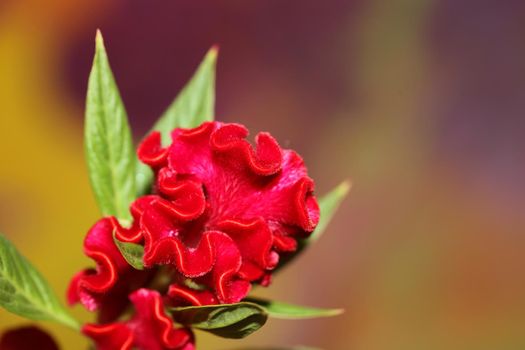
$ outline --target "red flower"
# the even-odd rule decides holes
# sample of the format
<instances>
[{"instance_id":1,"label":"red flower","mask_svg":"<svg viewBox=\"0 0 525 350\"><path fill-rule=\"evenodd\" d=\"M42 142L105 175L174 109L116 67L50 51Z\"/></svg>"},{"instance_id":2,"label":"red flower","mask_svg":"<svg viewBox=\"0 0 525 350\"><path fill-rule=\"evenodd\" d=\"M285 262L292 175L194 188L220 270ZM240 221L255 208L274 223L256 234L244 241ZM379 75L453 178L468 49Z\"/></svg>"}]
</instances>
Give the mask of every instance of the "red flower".
<instances>
[{"instance_id":1,"label":"red flower","mask_svg":"<svg viewBox=\"0 0 525 350\"><path fill-rule=\"evenodd\" d=\"M277 266L280 255L295 251L297 244L296 239L307 237L315 228L319 219L319 209L313 193L314 183L308 176L302 159L293 150L283 150L268 133L257 134L255 149L245 140L249 132L242 125L208 122L195 129L175 129L172 133L172 144L166 148L161 147L160 133L154 132L143 141L138 150L138 157L155 171L155 180L151 194L138 198L130 208L134 221L129 228L122 227L115 218L102 218L89 232L85 241L85 253L96 261L97 268L83 271L73 278L68 293L70 303L80 302L91 310L99 310L100 322L111 322L119 316L128 304L127 294L144 286L166 293L167 301L173 305L198 305L239 302L248 294L252 283L269 284L272 270ZM113 232L119 241L144 245L144 271L134 270L122 257L113 240ZM133 333L135 321L127 324L114 323L110 326L89 326L94 328L101 327L101 333L121 334ZM98 348L105 349L101 339Z\"/></svg>"},{"instance_id":2,"label":"red flower","mask_svg":"<svg viewBox=\"0 0 525 350\"><path fill-rule=\"evenodd\" d=\"M171 319L165 314L161 297L159 293L145 289L140 289L129 295L137 313L128 322L117 322L109 324L100 325L94 324L88 324L83 327L82 332L93 340L96 344L98 350L130 350L134 348L153 350L175 349L180 350L194 350L193 335L191 331L185 328L174 328Z\"/></svg>"},{"instance_id":3,"label":"red flower","mask_svg":"<svg viewBox=\"0 0 525 350\"><path fill-rule=\"evenodd\" d=\"M80 302L90 311L99 310L99 322L110 322L119 317L129 304L128 297L129 293L145 285L154 274L155 270L142 271L136 270L127 263L114 243L113 236L116 220L109 218L102 218L89 231L84 242L84 252L97 263L96 269L86 269L76 274L70 283L67 293L67 298L70 305Z\"/></svg>"}]
</instances>

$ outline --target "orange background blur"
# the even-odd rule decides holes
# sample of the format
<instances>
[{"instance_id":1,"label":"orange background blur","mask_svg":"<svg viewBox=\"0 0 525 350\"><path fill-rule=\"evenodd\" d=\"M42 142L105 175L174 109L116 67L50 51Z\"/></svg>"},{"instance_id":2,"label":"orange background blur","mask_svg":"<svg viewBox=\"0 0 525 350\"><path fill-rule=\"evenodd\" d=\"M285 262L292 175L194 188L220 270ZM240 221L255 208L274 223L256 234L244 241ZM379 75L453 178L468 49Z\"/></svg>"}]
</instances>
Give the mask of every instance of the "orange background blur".
<instances>
[{"instance_id":1,"label":"orange background blur","mask_svg":"<svg viewBox=\"0 0 525 350\"><path fill-rule=\"evenodd\" d=\"M84 98L97 27L103 31L110 60L138 140L181 88L211 44L219 43L217 120L243 122L253 131L269 130L283 145L303 154L320 195L350 176L355 187L321 241L277 277L268 289L256 288L258 294L305 305L346 308L344 316L310 321L270 321L261 331L242 341L224 340L198 333L199 349L230 349L250 345L266 346L305 345L337 350L484 349L525 349L525 1L428 0L232 1L91 0L0 0L0 228L43 273L62 296L72 273L93 264L81 254L83 235L99 215L90 191L83 157L82 134ZM45 323L65 349L85 349L88 343L74 332ZM1 329L28 323L0 309ZM86 321L91 316L76 306L74 313Z\"/></svg>"}]
</instances>

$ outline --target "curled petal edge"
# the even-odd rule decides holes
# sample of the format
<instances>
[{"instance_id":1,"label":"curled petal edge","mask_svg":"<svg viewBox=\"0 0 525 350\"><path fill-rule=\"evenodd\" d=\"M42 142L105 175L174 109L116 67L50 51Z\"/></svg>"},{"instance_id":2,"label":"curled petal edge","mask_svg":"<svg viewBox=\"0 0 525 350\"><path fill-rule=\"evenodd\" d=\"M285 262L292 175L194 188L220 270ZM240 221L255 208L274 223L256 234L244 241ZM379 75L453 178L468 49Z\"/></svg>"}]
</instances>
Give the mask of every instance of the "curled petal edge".
<instances>
[{"instance_id":1,"label":"curled petal edge","mask_svg":"<svg viewBox=\"0 0 525 350\"><path fill-rule=\"evenodd\" d=\"M83 326L82 333L92 339L97 346L97 350L131 350L133 345L134 339L132 332L123 321L114 323L104 325L92 324L87 324Z\"/></svg>"},{"instance_id":2,"label":"curled petal edge","mask_svg":"<svg viewBox=\"0 0 525 350\"><path fill-rule=\"evenodd\" d=\"M143 140L140 144L137 151L138 157L142 162L150 166L155 169L160 167L164 165L166 161L168 153L168 148L163 148L161 144L161 135L159 131L154 131Z\"/></svg>"},{"instance_id":3,"label":"curled petal edge","mask_svg":"<svg viewBox=\"0 0 525 350\"><path fill-rule=\"evenodd\" d=\"M281 170L282 162L282 153L280 147L275 139L269 133L259 133L256 137L256 146L255 150L245 138L248 136L248 130L243 126L239 124L223 124L210 135L210 145L211 149L217 152L236 154L241 156L244 161L246 166L255 174L265 176L273 175Z\"/></svg>"}]
</instances>

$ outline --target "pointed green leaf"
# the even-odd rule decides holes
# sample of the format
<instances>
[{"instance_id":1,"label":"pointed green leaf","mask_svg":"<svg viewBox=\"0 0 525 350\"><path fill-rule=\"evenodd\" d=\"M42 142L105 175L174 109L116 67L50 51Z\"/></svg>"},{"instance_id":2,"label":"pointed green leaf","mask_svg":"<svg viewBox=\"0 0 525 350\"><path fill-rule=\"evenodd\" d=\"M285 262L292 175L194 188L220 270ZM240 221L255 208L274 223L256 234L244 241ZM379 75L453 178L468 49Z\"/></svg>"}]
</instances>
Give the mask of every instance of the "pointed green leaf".
<instances>
[{"instance_id":1,"label":"pointed green leaf","mask_svg":"<svg viewBox=\"0 0 525 350\"><path fill-rule=\"evenodd\" d=\"M325 231L328 225L332 219L340 205L348 193L351 187L350 181L344 181L334 189L327 194L322 197L319 201L320 213L320 219L318 224L315 230L311 236L306 240L307 244L311 244L318 240Z\"/></svg>"},{"instance_id":2,"label":"pointed green leaf","mask_svg":"<svg viewBox=\"0 0 525 350\"><path fill-rule=\"evenodd\" d=\"M244 338L262 327L265 323L268 316L264 309L254 303L242 302L240 303L203 306L177 307L170 310L175 321L179 323L212 333L225 338Z\"/></svg>"},{"instance_id":3,"label":"pointed green leaf","mask_svg":"<svg viewBox=\"0 0 525 350\"><path fill-rule=\"evenodd\" d=\"M343 309L328 309L308 307L296 305L250 297L245 299L247 301L263 307L270 317L284 319L306 319L335 316L343 313Z\"/></svg>"},{"instance_id":4,"label":"pointed green leaf","mask_svg":"<svg viewBox=\"0 0 525 350\"><path fill-rule=\"evenodd\" d=\"M218 51L217 47L212 47L208 52L200 65L190 80L156 123L151 130L160 131L162 135L162 143L169 146L170 140L170 133L175 128L194 128L206 121L212 121L214 117L215 101L215 74L216 62ZM142 195L150 191L153 176L151 169L142 163L138 161L136 178L137 180L137 194Z\"/></svg>"},{"instance_id":5,"label":"pointed green leaf","mask_svg":"<svg viewBox=\"0 0 525 350\"><path fill-rule=\"evenodd\" d=\"M135 154L126 112L113 76L100 32L97 31L95 56L88 84L85 117L85 150L90 179L97 203L103 215L113 215L121 219L130 219L128 207L135 198Z\"/></svg>"},{"instance_id":6,"label":"pointed green leaf","mask_svg":"<svg viewBox=\"0 0 525 350\"><path fill-rule=\"evenodd\" d=\"M144 247L138 244L131 243L127 242L122 242L117 239L114 234L114 241L117 247L126 261L134 268L138 270L143 270L144 268L143 258L144 254Z\"/></svg>"},{"instance_id":7,"label":"pointed green leaf","mask_svg":"<svg viewBox=\"0 0 525 350\"><path fill-rule=\"evenodd\" d=\"M306 239L299 239L296 253L283 257L274 272L280 270L299 255L300 253L310 245L318 240L325 231L328 225L342 202L348 193L351 187L350 181L345 181L318 200L320 211L320 220L314 232Z\"/></svg>"},{"instance_id":8,"label":"pointed green leaf","mask_svg":"<svg viewBox=\"0 0 525 350\"><path fill-rule=\"evenodd\" d=\"M72 318L60 303L51 288L38 271L17 250L4 236L0 234L0 306L13 313L26 318L34 320L52 320L75 329L79 328L77 321Z\"/></svg>"}]
</instances>

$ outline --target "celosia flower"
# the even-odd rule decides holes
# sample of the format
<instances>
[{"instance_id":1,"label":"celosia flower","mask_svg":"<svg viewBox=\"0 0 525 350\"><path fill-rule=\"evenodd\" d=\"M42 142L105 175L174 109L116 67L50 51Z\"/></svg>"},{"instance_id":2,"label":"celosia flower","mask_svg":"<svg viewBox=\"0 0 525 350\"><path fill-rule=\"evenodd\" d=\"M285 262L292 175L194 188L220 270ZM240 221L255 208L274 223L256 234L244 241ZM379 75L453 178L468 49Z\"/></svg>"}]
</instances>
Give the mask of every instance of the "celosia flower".
<instances>
[{"instance_id":1,"label":"celosia flower","mask_svg":"<svg viewBox=\"0 0 525 350\"><path fill-rule=\"evenodd\" d=\"M128 294L141 287L156 289L165 295L165 302L174 305L198 305L239 302L248 294L252 283L269 284L272 270L278 265L280 254L288 254L296 250L298 238L305 238L314 230L319 219L319 209L313 192L315 183L308 177L302 158L291 150L283 150L269 133L260 133L256 138L256 148L245 139L249 133L243 125L208 122L194 129L175 129L172 133L172 144L163 149L159 132L154 132L143 141L138 150L139 159L149 165L155 173L155 182L151 194L138 198L129 209L134 219L130 227L122 227L115 218L102 218L88 233L84 244L85 253L97 262L97 268L83 271L75 276L69 288L68 297L70 303L80 302L91 310L99 310L100 322L110 322L118 318L128 304ZM138 310L137 293L147 293L143 291L130 295L138 314L129 323L115 323L108 326L89 326L84 332L97 340L100 349L104 349L106 331L115 335L132 334L138 325L148 323L139 319L146 313ZM136 270L125 261L114 242L113 233L118 240L144 245L144 271ZM140 344L140 337L133 341ZM150 349L162 349L161 345Z\"/></svg>"},{"instance_id":2,"label":"celosia flower","mask_svg":"<svg viewBox=\"0 0 525 350\"><path fill-rule=\"evenodd\" d=\"M182 350L194 350L192 331L185 328L174 328L172 324L174 322L165 314L160 294L158 292L145 289L139 289L131 294L130 298L136 310L135 314L128 322L118 322L102 325L88 324L83 327L82 332L94 340L98 350L130 350L135 348L151 350L173 349Z\"/></svg>"}]
</instances>

